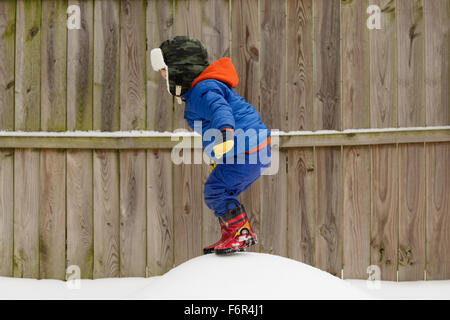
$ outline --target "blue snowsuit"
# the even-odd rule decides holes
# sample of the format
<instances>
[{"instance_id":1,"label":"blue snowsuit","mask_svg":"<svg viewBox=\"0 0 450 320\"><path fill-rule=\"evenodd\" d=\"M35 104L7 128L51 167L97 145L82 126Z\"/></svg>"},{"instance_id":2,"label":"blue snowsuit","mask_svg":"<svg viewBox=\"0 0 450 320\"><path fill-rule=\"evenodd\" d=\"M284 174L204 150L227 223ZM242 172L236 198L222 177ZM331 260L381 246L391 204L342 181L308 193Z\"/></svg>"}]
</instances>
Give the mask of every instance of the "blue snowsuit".
<instances>
[{"instance_id":1,"label":"blue snowsuit","mask_svg":"<svg viewBox=\"0 0 450 320\"><path fill-rule=\"evenodd\" d=\"M252 184L270 164L270 132L262 121L254 107L237 94L233 88L237 85L238 77L230 59L225 57L218 60L207 67L193 82L190 89L180 97L186 102L184 117L191 128L202 135L205 152L210 158L218 163L206 182L204 188L204 201L217 217L226 213L226 206L229 202L228 210L233 209L239 203L237 196ZM212 151L212 142L206 131L210 129L219 129L230 128L234 130L234 148L226 154L221 159L217 159ZM201 130L194 125L194 121L201 121Z\"/></svg>"}]
</instances>

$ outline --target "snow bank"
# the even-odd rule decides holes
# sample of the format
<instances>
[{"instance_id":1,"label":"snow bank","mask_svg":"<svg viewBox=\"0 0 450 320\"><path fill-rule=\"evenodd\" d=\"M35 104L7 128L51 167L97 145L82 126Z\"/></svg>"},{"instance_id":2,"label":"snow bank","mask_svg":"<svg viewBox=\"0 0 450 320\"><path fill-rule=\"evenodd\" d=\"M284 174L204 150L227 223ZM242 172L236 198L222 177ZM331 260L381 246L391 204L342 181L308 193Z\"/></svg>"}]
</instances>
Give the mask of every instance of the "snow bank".
<instances>
[{"instance_id":1,"label":"snow bank","mask_svg":"<svg viewBox=\"0 0 450 320\"><path fill-rule=\"evenodd\" d=\"M302 263L275 255L252 253L242 253L230 256L207 255L195 258L173 269L163 276L156 279L149 285L133 296L133 298L156 299L281 299L355 299L370 298L365 293L342 280L318 269Z\"/></svg>"},{"instance_id":2,"label":"snow bank","mask_svg":"<svg viewBox=\"0 0 450 320\"><path fill-rule=\"evenodd\" d=\"M230 256L218 256L213 254L192 259L178 266L160 277L144 278L117 278L90 280L82 280L78 289L70 288L70 283L56 280L43 280L4 278L0 277L0 299L182 299L193 300L198 299L217 300L256 299L266 300L289 299L450 299L450 281L387 282L381 281L378 288L371 289L365 280L342 280L318 269L293 260L274 255L255 253L240 253Z\"/></svg>"}]
</instances>

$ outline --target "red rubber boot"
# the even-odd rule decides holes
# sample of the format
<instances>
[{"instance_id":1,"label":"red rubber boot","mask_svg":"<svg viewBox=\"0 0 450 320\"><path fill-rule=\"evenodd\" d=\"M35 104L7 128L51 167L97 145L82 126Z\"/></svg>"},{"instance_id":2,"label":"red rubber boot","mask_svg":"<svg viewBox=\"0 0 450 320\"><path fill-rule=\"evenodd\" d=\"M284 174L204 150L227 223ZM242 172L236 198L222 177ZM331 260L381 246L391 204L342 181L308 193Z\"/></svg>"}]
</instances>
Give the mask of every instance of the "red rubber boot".
<instances>
[{"instance_id":1,"label":"red rubber boot","mask_svg":"<svg viewBox=\"0 0 450 320\"><path fill-rule=\"evenodd\" d=\"M222 239L215 245L214 252L217 254L228 254L240 251L245 251L246 248L257 243L257 238L251 228L243 205L235 207L232 211L227 210L227 213L219 217L220 221L224 226L222 233Z\"/></svg>"}]
</instances>

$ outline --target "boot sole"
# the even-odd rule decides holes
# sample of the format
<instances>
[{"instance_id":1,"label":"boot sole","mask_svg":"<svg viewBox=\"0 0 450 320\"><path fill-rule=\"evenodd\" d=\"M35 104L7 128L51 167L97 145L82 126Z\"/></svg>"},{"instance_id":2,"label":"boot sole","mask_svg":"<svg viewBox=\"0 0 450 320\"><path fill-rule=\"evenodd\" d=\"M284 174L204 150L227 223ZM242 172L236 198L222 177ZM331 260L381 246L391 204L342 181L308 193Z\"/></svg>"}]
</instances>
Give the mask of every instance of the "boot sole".
<instances>
[{"instance_id":1,"label":"boot sole","mask_svg":"<svg viewBox=\"0 0 450 320\"><path fill-rule=\"evenodd\" d=\"M235 249L231 248L223 249L214 249L214 253L218 255L230 255L237 252L245 252L247 248L254 245L258 242L256 237L249 240L249 241L245 246Z\"/></svg>"}]
</instances>

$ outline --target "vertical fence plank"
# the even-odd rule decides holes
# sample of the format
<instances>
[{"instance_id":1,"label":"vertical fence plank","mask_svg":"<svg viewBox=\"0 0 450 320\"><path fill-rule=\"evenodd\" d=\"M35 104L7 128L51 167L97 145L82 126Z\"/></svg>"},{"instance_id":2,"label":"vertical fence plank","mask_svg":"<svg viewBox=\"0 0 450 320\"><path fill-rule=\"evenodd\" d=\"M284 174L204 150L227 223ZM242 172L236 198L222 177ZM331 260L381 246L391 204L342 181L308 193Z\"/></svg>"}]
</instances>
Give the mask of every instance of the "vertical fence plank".
<instances>
[{"instance_id":1,"label":"vertical fence plank","mask_svg":"<svg viewBox=\"0 0 450 320\"><path fill-rule=\"evenodd\" d=\"M0 130L14 130L14 98L15 78L14 71L15 51L16 7L16 2L12 0L0 2Z\"/></svg>"},{"instance_id":2,"label":"vertical fence plank","mask_svg":"<svg viewBox=\"0 0 450 320\"><path fill-rule=\"evenodd\" d=\"M147 234L147 256L148 276L161 275L165 273L171 269L174 263L173 222L172 176L171 151L151 150L147 151L147 203L148 201L147 214L148 227Z\"/></svg>"},{"instance_id":3,"label":"vertical fence plank","mask_svg":"<svg viewBox=\"0 0 450 320\"><path fill-rule=\"evenodd\" d=\"M121 130L128 130L145 129L146 123L146 86L145 82L146 76L145 60L146 48L146 17L145 2L141 0L137 1L124 0L120 2L121 7L120 60L120 116ZM120 221L120 276L145 276L146 266L146 246L147 242L146 237L147 206L146 199L146 151L136 150L122 150L120 154L120 208L121 212Z\"/></svg>"},{"instance_id":4,"label":"vertical fence plank","mask_svg":"<svg viewBox=\"0 0 450 320\"><path fill-rule=\"evenodd\" d=\"M313 67L313 39L312 0L287 0L287 7L287 86L288 130L313 130L313 125ZM293 149L288 151L287 206L288 246L287 256L314 266L314 227L315 217L314 188L314 166L313 149L305 148L303 149Z\"/></svg>"},{"instance_id":5,"label":"vertical fence plank","mask_svg":"<svg viewBox=\"0 0 450 320\"><path fill-rule=\"evenodd\" d=\"M41 1L33 1L17 0L16 24L15 77L15 113L14 117L15 123L15 130L40 130L40 105L41 95L40 88L41 66L40 54L41 52Z\"/></svg>"},{"instance_id":6,"label":"vertical fence plank","mask_svg":"<svg viewBox=\"0 0 450 320\"><path fill-rule=\"evenodd\" d=\"M229 11L230 13L229 1L225 0L211 0L202 2L202 41L208 50L209 63L211 63L223 57L230 57L230 40ZM219 223L212 210L207 207L204 201L202 201L202 248L216 242L220 237L221 232ZM209 176L209 167L207 163L202 163L202 178L201 182L203 195L204 185Z\"/></svg>"},{"instance_id":7,"label":"vertical fence plank","mask_svg":"<svg viewBox=\"0 0 450 320\"><path fill-rule=\"evenodd\" d=\"M449 206L448 196L450 188L448 181L450 182L448 166L450 155L448 144L431 143L426 146L426 240L426 268L427 280L450 279L450 259L448 245L450 237ZM448 58L450 53L450 39L448 32L450 25L450 2L445 0L424 1L423 8L425 35L425 92L426 126L446 125L450 124L450 93L448 89L450 85L450 63Z\"/></svg>"},{"instance_id":8,"label":"vertical fence plank","mask_svg":"<svg viewBox=\"0 0 450 320\"><path fill-rule=\"evenodd\" d=\"M127 150L120 153L120 257L120 277L141 277L145 276L146 268L146 241L146 207L146 152Z\"/></svg>"},{"instance_id":9,"label":"vertical fence plank","mask_svg":"<svg viewBox=\"0 0 450 320\"><path fill-rule=\"evenodd\" d=\"M68 30L67 50L67 130L92 130L93 78L93 52L94 54L93 41L94 36L93 27L93 0L68 0L68 6L72 5L76 5L80 7L80 29Z\"/></svg>"},{"instance_id":10,"label":"vertical fence plank","mask_svg":"<svg viewBox=\"0 0 450 320\"><path fill-rule=\"evenodd\" d=\"M340 1L321 1L314 1L314 66L316 70L314 80L314 129L332 129L337 130L341 129L340 74ZM316 192L317 203L315 241L315 260L316 266L337 276L341 276L342 264L341 216L342 212L338 190L341 190L341 157L340 148L316 148L315 165L317 171Z\"/></svg>"},{"instance_id":11,"label":"vertical fence plank","mask_svg":"<svg viewBox=\"0 0 450 320\"><path fill-rule=\"evenodd\" d=\"M67 42L67 29L66 22L67 16L66 12L67 8L67 1L42 0L41 39L41 129L47 131L62 131L66 130L66 80L67 50L66 46Z\"/></svg>"},{"instance_id":12,"label":"vertical fence plank","mask_svg":"<svg viewBox=\"0 0 450 320\"><path fill-rule=\"evenodd\" d=\"M40 164L40 186L39 207L40 243L39 247L40 259L40 278L45 279L52 278L62 280L65 278L66 261L66 232L65 228L66 224L66 212L65 207L66 203L65 188L65 176L66 172L65 151L62 149L41 151Z\"/></svg>"},{"instance_id":13,"label":"vertical fence plank","mask_svg":"<svg viewBox=\"0 0 450 320\"><path fill-rule=\"evenodd\" d=\"M400 281L407 280L424 280L425 260L425 165L424 144L406 144L404 145L399 145L399 227L398 278Z\"/></svg>"},{"instance_id":14,"label":"vertical fence plank","mask_svg":"<svg viewBox=\"0 0 450 320\"><path fill-rule=\"evenodd\" d=\"M340 84L340 0L320 0L314 2L314 64L315 68L314 87L314 129L318 130L323 129L329 129L340 130L342 126L341 121Z\"/></svg>"},{"instance_id":15,"label":"vertical fence plank","mask_svg":"<svg viewBox=\"0 0 450 320\"><path fill-rule=\"evenodd\" d=\"M450 90L447 89L450 87L450 38L449 34L450 24L450 1L446 0L442 0L430 1L424 1L425 41L425 67L426 107L426 125L450 125Z\"/></svg>"},{"instance_id":16,"label":"vertical fence plank","mask_svg":"<svg viewBox=\"0 0 450 320\"><path fill-rule=\"evenodd\" d=\"M287 95L288 117L288 130L313 130L313 87L313 78L313 34L312 7L313 5L311 0L288 0L287 17L287 53L286 57L287 69Z\"/></svg>"},{"instance_id":17,"label":"vertical fence plank","mask_svg":"<svg viewBox=\"0 0 450 320\"><path fill-rule=\"evenodd\" d=\"M362 279L367 278L367 268L370 264L370 147L359 146L357 147L345 147L343 157L343 186L342 190L343 206L343 274L345 278L357 278ZM341 17L342 25L341 29L342 45L342 129L355 128L368 128L370 124L370 108L369 39L369 31L366 25L368 0L361 1L341 1Z\"/></svg>"},{"instance_id":18,"label":"vertical fence plank","mask_svg":"<svg viewBox=\"0 0 450 320\"><path fill-rule=\"evenodd\" d=\"M107 0L96 0L94 4L94 59L93 120L93 130L115 131L120 129L119 118L120 79L119 74L120 52L120 38L119 19L120 5L118 0L113 1ZM120 228L119 175L119 152L112 150L95 150L93 156L93 196L94 224L93 228L94 236L94 263L93 278L116 277L120 276L120 241L119 232Z\"/></svg>"},{"instance_id":19,"label":"vertical fence plank","mask_svg":"<svg viewBox=\"0 0 450 320\"><path fill-rule=\"evenodd\" d=\"M286 11L286 1L265 1L260 2L260 10L261 22L260 28L261 36L261 75L260 88L261 98L260 102L261 118L269 129L285 129L287 125L286 116L287 112L286 101L286 67L285 63L286 45L286 21L285 17ZM287 200L286 189L287 185L286 166L287 150L279 150L279 153L273 152L272 157L279 157L279 169L276 175L265 175L261 177L261 194L262 198L261 217L261 251L284 256L287 254Z\"/></svg>"},{"instance_id":20,"label":"vertical fence plank","mask_svg":"<svg viewBox=\"0 0 450 320\"><path fill-rule=\"evenodd\" d=\"M92 169L92 151L71 149L67 151L67 265L78 265L80 269L82 278L93 278L93 236ZM80 29L68 30L67 95L67 122L68 130L92 130L93 68L93 0L69 0L67 5L76 5L80 7L81 22Z\"/></svg>"},{"instance_id":21,"label":"vertical fence plank","mask_svg":"<svg viewBox=\"0 0 450 320\"><path fill-rule=\"evenodd\" d=\"M371 196L372 200L371 219L371 264L379 266L381 273L381 279L393 281L397 280L398 242L398 158L397 147L394 145L381 145L371 147L371 166L372 170L371 177Z\"/></svg>"},{"instance_id":22,"label":"vertical fence plank","mask_svg":"<svg viewBox=\"0 0 450 320\"><path fill-rule=\"evenodd\" d=\"M39 278L39 179L39 161L40 155L39 150L29 149L16 149L14 160L14 276L24 278Z\"/></svg>"},{"instance_id":23,"label":"vertical fence plank","mask_svg":"<svg viewBox=\"0 0 450 320\"><path fill-rule=\"evenodd\" d=\"M14 70L15 42L16 2L11 0L0 2L0 130L14 130L14 83L15 77ZM13 182L14 150L8 150L2 149L0 152L0 276L13 276L13 229Z\"/></svg>"},{"instance_id":24,"label":"vertical fence plank","mask_svg":"<svg viewBox=\"0 0 450 320\"><path fill-rule=\"evenodd\" d=\"M65 161L65 152L60 150L41 150L40 167L40 194L39 209L40 231L40 278L49 278L64 279L65 275L66 254L64 242L66 238L65 177L66 166ZM66 17L67 1L42 0L41 37L41 129L47 131L62 131L66 129L66 42L67 36Z\"/></svg>"},{"instance_id":25,"label":"vertical fence plank","mask_svg":"<svg viewBox=\"0 0 450 320\"><path fill-rule=\"evenodd\" d=\"M150 59L150 51L154 48L159 47L161 43L167 39L172 35L173 23L173 1L163 1L151 0L147 2L147 50L147 126L148 130L163 131L171 131L173 118L173 99L167 90L167 85L165 79L157 72L153 70Z\"/></svg>"},{"instance_id":26,"label":"vertical fence plank","mask_svg":"<svg viewBox=\"0 0 450 320\"><path fill-rule=\"evenodd\" d=\"M425 37L424 30L422 0L397 0L396 4L397 8L397 24L398 78L397 86L398 88L398 127L417 126L425 126L425 103L424 70L424 41Z\"/></svg>"},{"instance_id":27,"label":"vertical fence plank","mask_svg":"<svg viewBox=\"0 0 450 320\"><path fill-rule=\"evenodd\" d=\"M13 219L14 209L13 194L14 178L13 174L14 170L14 150L1 150L0 153L0 276L6 276L11 277L13 274L13 243L14 238L13 230L14 232Z\"/></svg>"},{"instance_id":28,"label":"vertical fence plank","mask_svg":"<svg viewBox=\"0 0 450 320\"><path fill-rule=\"evenodd\" d=\"M95 150L93 160L93 171L94 175L93 194L94 216L94 262L93 279L99 278L120 277L120 237L119 239L120 222L119 163L119 154L115 151Z\"/></svg>"},{"instance_id":29,"label":"vertical fence plank","mask_svg":"<svg viewBox=\"0 0 450 320\"><path fill-rule=\"evenodd\" d=\"M399 225L398 280L423 280L425 265L425 187L423 183L425 176L425 162L423 144L408 144L399 146ZM398 123L399 127L416 126L425 126L424 55L424 29L422 0L399 0L396 2L397 10L398 85Z\"/></svg>"},{"instance_id":30,"label":"vertical fence plank","mask_svg":"<svg viewBox=\"0 0 450 320\"><path fill-rule=\"evenodd\" d=\"M148 150L147 155L147 205L147 263L149 276L160 275L166 272L173 266L174 260L173 225L172 172L172 164L169 152L160 150ZM173 118L173 98L167 91L166 81L159 73L154 71L150 62L150 50L157 47L172 34L173 22L173 1L147 1L147 42L148 46L147 55L147 126L149 130L164 131L171 131Z\"/></svg>"},{"instance_id":31,"label":"vertical fence plank","mask_svg":"<svg viewBox=\"0 0 450 320\"><path fill-rule=\"evenodd\" d=\"M343 162L343 214L343 274L345 278L362 279L367 279L367 268L370 264L370 160L370 151L368 146L356 146L354 147L344 147Z\"/></svg>"},{"instance_id":32,"label":"vertical fence plank","mask_svg":"<svg viewBox=\"0 0 450 320\"><path fill-rule=\"evenodd\" d=\"M82 278L91 279L93 276L93 202L92 198L93 192L93 180L92 150L83 150L69 149L67 152L67 245L67 265L77 265L80 269Z\"/></svg>"},{"instance_id":33,"label":"vertical fence plank","mask_svg":"<svg viewBox=\"0 0 450 320\"><path fill-rule=\"evenodd\" d=\"M121 130L141 130L146 128L146 67L146 17L145 2L142 0L124 0L120 2L121 6L120 22L121 20L120 32L120 116Z\"/></svg>"},{"instance_id":34,"label":"vertical fence plank","mask_svg":"<svg viewBox=\"0 0 450 320\"><path fill-rule=\"evenodd\" d=\"M450 143L431 143L426 145L426 220L426 268L427 280L439 280L450 279L450 196L450 170L449 166L450 154Z\"/></svg>"},{"instance_id":35,"label":"vertical fence plank","mask_svg":"<svg viewBox=\"0 0 450 320\"><path fill-rule=\"evenodd\" d=\"M20 277L39 278L39 154L39 150L31 149L16 149L14 156L14 267L14 277ZM40 37L41 1L29 1L17 0L16 27L16 36L15 85L15 130L40 130Z\"/></svg>"},{"instance_id":36,"label":"vertical fence plank","mask_svg":"<svg viewBox=\"0 0 450 320\"><path fill-rule=\"evenodd\" d=\"M310 265L315 265L315 245L314 241L315 213L315 177L314 154L312 148L302 148L298 149L289 150L288 157L288 185L287 189L288 193L288 249L287 256Z\"/></svg>"},{"instance_id":37,"label":"vertical fence plank","mask_svg":"<svg viewBox=\"0 0 450 320\"><path fill-rule=\"evenodd\" d=\"M243 97L259 111L259 90L260 74L259 70L260 64L260 34L259 30L260 24L258 12L258 1L235 0L231 2L231 58L239 78L239 83L236 92Z\"/></svg>"},{"instance_id":38,"label":"vertical fence plank","mask_svg":"<svg viewBox=\"0 0 450 320\"><path fill-rule=\"evenodd\" d=\"M369 31L366 25L368 0L352 1L342 1L341 16L342 25L341 29L342 47L342 55L341 59L342 67L342 128L368 128L370 125L370 107L369 49ZM378 30L374 30L373 32L378 32Z\"/></svg>"},{"instance_id":39,"label":"vertical fence plank","mask_svg":"<svg viewBox=\"0 0 450 320\"><path fill-rule=\"evenodd\" d=\"M369 32L370 66L370 127L377 128L388 127L397 127L397 57L396 34L396 3L392 0L369 0L369 5L378 5L381 10L381 29Z\"/></svg>"},{"instance_id":40,"label":"vertical fence plank","mask_svg":"<svg viewBox=\"0 0 450 320\"><path fill-rule=\"evenodd\" d=\"M322 148L316 148L315 157L316 177L316 198L317 204L316 220L315 249L316 267L328 272L336 276L341 276L342 264L342 232L341 228L342 222L342 211L340 195L341 181L341 152L340 147L324 147Z\"/></svg>"},{"instance_id":41,"label":"vertical fence plank","mask_svg":"<svg viewBox=\"0 0 450 320\"><path fill-rule=\"evenodd\" d=\"M119 94L120 82L119 70L120 66L120 27L119 22L120 16L119 12L120 8L119 0L97 0L93 3L95 7L94 20L94 72L93 76L94 80L93 97L93 127L95 130L108 131L120 130L120 98Z\"/></svg>"},{"instance_id":42,"label":"vertical fence plank","mask_svg":"<svg viewBox=\"0 0 450 320\"><path fill-rule=\"evenodd\" d=\"M239 78L239 84L235 90L241 96L257 110L259 110L259 92L260 72L259 74L260 59L259 30L260 22L258 18L258 1L252 1L238 0L236 1L231 1L231 53L232 60ZM258 236L260 235L261 195L261 179L258 179L244 192L239 197L239 201L245 206L246 212L253 230ZM259 251L260 243L250 248L249 251Z\"/></svg>"},{"instance_id":43,"label":"vertical fence plank","mask_svg":"<svg viewBox=\"0 0 450 320\"><path fill-rule=\"evenodd\" d=\"M202 184L202 165L198 164L182 164L173 166L174 206L174 250L175 258L174 263L177 265L202 253L202 209L203 205ZM197 39L202 40L202 1L196 0L186 1L175 1L174 18L174 35L186 35ZM184 118L184 104L174 103L174 108L173 129L186 128L186 124Z\"/></svg>"}]
</instances>

